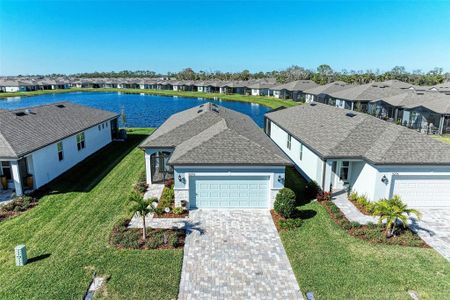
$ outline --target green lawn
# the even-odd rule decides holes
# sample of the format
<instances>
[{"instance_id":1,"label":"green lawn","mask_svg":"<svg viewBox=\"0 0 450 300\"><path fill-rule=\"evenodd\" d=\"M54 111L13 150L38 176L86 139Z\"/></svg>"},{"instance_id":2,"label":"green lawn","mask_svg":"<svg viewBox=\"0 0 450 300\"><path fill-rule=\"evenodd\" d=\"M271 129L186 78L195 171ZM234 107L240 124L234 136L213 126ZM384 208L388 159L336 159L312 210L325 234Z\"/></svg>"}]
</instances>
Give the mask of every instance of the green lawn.
<instances>
[{"instance_id":1,"label":"green lawn","mask_svg":"<svg viewBox=\"0 0 450 300\"><path fill-rule=\"evenodd\" d=\"M450 135L446 135L440 136L437 135L432 137L437 138L435 139L439 140L446 143L450 144Z\"/></svg>"},{"instance_id":2,"label":"green lawn","mask_svg":"<svg viewBox=\"0 0 450 300\"><path fill-rule=\"evenodd\" d=\"M50 186L52 193L42 198L38 206L18 217L0 223L0 299L81 299L85 292L94 270L99 274L110 277L103 296L115 299L172 299L177 297L182 261L182 250L151 250L147 251L131 250L117 250L109 245L108 240L114 223L122 217L127 215L127 197L140 174L144 169L143 152L135 147L150 130L138 129L129 136L129 142L115 142ZM14 246L21 243L26 244L30 258L43 257L22 267L15 267Z\"/></svg>"},{"instance_id":3,"label":"green lawn","mask_svg":"<svg viewBox=\"0 0 450 300\"><path fill-rule=\"evenodd\" d=\"M50 90L27 92L0 93L0 98L20 96L32 96L56 93L83 92L117 92L134 94L138 94L142 93L146 94L168 96L174 96L200 98L210 99L219 98L223 100L254 103L260 104L272 108L277 108L281 106L289 107L297 105L298 103L292 100L283 100L272 97L254 96L247 96L235 94L228 95L224 94L212 93L192 92L160 90L127 89L107 88L96 89L90 88L70 88L72 89Z\"/></svg>"},{"instance_id":4,"label":"green lawn","mask_svg":"<svg viewBox=\"0 0 450 300\"><path fill-rule=\"evenodd\" d=\"M450 264L434 250L430 249L372 244L351 236L332 221L325 209L316 202L312 202L299 207L305 220L304 224L301 228L279 233L284 245L302 292L312 291L317 299L410 299L406 291L412 289L416 291L421 299L445 299L450 295ZM298 181L288 177L296 174L287 172L286 185L289 186L289 182Z\"/></svg>"}]
</instances>

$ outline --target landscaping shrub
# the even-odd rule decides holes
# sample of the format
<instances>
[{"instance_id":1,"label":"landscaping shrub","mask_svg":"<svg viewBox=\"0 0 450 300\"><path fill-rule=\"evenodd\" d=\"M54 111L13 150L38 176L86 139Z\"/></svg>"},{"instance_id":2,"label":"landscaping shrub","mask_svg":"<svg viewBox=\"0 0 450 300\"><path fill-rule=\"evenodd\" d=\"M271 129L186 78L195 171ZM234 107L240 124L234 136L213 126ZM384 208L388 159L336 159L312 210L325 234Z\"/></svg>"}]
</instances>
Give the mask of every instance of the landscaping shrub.
<instances>
[{"instance_id":1,"label":"landscaping shrub","mask_svg":"<svg viewBox=\"0 0 450 300\"><path fill-rule=\"evenodd\" d=\"M143 194L147 191L148 185L146 181L146 173L144 172L142 172L139 177L138 181L134 186L135 191L141 194Z\"/></svg>"},{"instance_id":2,"label":"landscaping shrub","mask_svg":"<svg viewBox=\"0 0 450 300\"><path fill-rule=\"evenodd\" d=\"M295 194L291 189L287 188L284 188L280 190L276 196L276 199L274 203L274 210L284 218L288 218L292 216L295 210Z\"/></svg>"},{"instance_id":3,"label":"landscaping shrub","mask_svg":"<svg viewBox=\"0 0 450 300\"><path fill-rule=\"evenodd\" d=\"M161 216L164 212L164 209L161 207L157 207L154 209L154 213L159 216L160 214Z\"/></svg>"},{"instance_id":4,"label":"landscaping shrub","mask_svg":"<svg viewBox=\"0 0 450 300\"><path fill-rule=\"evenodd\" d=\"M351 227L356 228L362 227L361 226L361 224L359 222L353 221L349 224L351 224Z\"/></svg>"},{"instance_id":5,"label":"landscaping shrub","mask_svg":"<svg viewBox=\"0 0 450 300\"><path fill-rule=\"evenodd\" d=\"M305 194L308 200L309 199L314 199L318 194L322 192L322 191L319 185L314 181L310 181L305 187Z\"/></svg>"},{"instance_id":6,"label":"landscaping shrub","mask_svg":"<svg viewBox=\"0 0 450 300\"><path fill-rule=\"evenodd\" d=\"M303 220L298 218L294 218L296 219L290 219L282 220L284 219L279 220L279 227L282 229L290 230L301 227L303 223Z\"/></svg>"},{"instance_id":7,"label":"landscaping shrub","mask_svg":"<svg viewBox=\"0 0 450 300\"><path fill-rule=\"evenodd\" d=\"M158 207L163 208L163 209L167 207L172 208L172 207L174 203L174 192L173 187L164 187L161 197L159 202Z\"/></svg>"},{"instance_id":8,"label":"landscaping shrub","mask_svg":"<svg viewBox=\"0 0 450 300\"><path fill-rule=\"evenodd\" d=\"M174 207L173 209L173 213L177 215L181 215L184 211L185 210L181 207Z\"/></svg>"},{"instance_id":9,"label":"landscaping shrub","mask_svg":"<svg viewBox=\"0 0 450 300\"><path fill-rule=\"evenodd\" d=\"M164 184L165 186L165 187L169 188L173 188L174 183L174 179L167 179Z\"/></svg>"},{"instance_id":10,"label":"landscaping shrub","mask_svg":"<svg viewBox=\"0 0 450 300\"><path fill-rule=\"evenodd\" d=\"M16 197L15 199L8 203L0 207L0 211L3 212L21 212L25 211L31 207L36 201L37 200L29 196L23 196L21 197Z\"/></svg>"},{"instance_id":11,"label":"landscaping shrub","mask_svg":"<svg viewBox=\"0 0 450 300\"><path fill-rule=\"evenodd\" d=\"M326 201L330 201L331 199L331 193L329 192L324 192L320 191L316 196L317 201L322 202Z\"/></svg>"}]
</instances>

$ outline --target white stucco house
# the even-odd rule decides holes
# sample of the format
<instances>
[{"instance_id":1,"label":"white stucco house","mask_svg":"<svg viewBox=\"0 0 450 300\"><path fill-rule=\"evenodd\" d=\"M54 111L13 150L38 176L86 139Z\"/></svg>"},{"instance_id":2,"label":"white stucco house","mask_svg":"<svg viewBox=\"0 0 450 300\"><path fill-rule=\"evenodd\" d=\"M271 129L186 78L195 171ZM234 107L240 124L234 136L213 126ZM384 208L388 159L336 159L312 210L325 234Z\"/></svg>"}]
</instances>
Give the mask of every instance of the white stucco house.
<instances>
[{"instance_id":1,"label":"white stucco house","mask_svg":"<svg viewBox=\"0 0 450 300\"><path fill-rule=\"evenodd\" d=\"M399 195L410 207L450 207L450 145L433 139L427 136L398 125L381 120L372 116L318 103L312 103L266 113L265 128L266 133L294 163L297 169L309 180L315 180L325 191L334 190L350 189L366 196L372 201Z\"/></svg>"},{"instance_id":2,"label":"white stucco house","mask_svg":"<svg viewBox=\"0 0 450 300\"><path fill-rule=\"evenodd\" d=\"M148 185L161 184L165 179L174 178L175 204L185 206L191 209L200 208L272 208L275 197L279 190L284 187L285 166L293 164L285 155L248 116L211 103L206 103L173 115L139 146L145 151L145 162Z\"/></svg>"},{"instance_id":3,"label":"white stucco house","mask_svg":"<svg viewBox=\"0 0 450 300\"><path fill-rule=\"evenodd\" d=\"M41 187L100 149L109 144L117 133L117 122L118 114L75 104L68 102L61 102L52 104L15 110L0 111L0 177L3 183L6 181L6 187L0 183L0 188L6 188L15 191L16 195L22 195L25 190L32 190Z\"/></svg>"}]
</instances>

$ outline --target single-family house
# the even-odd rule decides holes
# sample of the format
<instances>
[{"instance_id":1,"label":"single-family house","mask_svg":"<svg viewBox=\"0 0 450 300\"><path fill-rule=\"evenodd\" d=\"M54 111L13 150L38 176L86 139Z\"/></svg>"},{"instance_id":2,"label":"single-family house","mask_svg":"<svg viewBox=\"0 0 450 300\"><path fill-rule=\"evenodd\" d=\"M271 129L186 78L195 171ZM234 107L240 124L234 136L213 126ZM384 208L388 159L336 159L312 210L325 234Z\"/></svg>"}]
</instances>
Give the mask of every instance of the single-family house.
<instances>
[{"instance_id":1,"label":"single-family house","mask_svg":"<svg viewBox=\"0 0 450 300\"><path fill-rule=\"evenodd\" d=\"M352 190L365 195L372 201L399 195L411 207L450 207L450 145L436 140L412 130L379 119L370 115L317 103L312 103L271 112L265 115L265 132L290 158L306 179L315 181L325 190Z\"/></svg>"},{"instance_id":2,"label":"single-family house","mask_svg":"<svg viewBox=\"0 0 450 300\"><path fill-rule=\"evenodd\" d=\"M349 84L342 81L337 81L319 86L304 90L305 98L305 103L317 102L325 104L329 104L330 96L328 96L332 93L344 90L353 86Z\"/></svg>"},{"instance_id":3,"label":"single-family house","mask_svg":"<svg viewBox=\"0 0 450 300\"><path fill-rule=\"evenodd\" d=\"M275 85L274 83L262 82L257 82L247 86L251 91L251 95L254 96L272 96L272 89Z\"/></svg>"},{"instance_id":4,"label":"single-family house","mask_svg":"<svg viewBox=\"0 0 450 300\"><path fill-rule=\"evenodd\" d=\"M118 129L118 114L67 102L61 102L52 104L14 110L0 111L0 169L1 185L6 184L1 188L14 189L17 195L22 195L25 190L31 190L41 187L111 142Z\"/></svg>"},{"instance_id":5,"label":"single-family house","mask_svg":"<svg viewBox=\"0 0 450 300\"><path fill-rule=\"evenodd\" d=\"M140 146L145 152L145 160L147 181L149 185L161 183L168 178L174 178L175 204L193 208L272 208L275 196L284 185L285 171L285 166L292 164L289 160L255 123L249 116L211 103L206 103L173 115L168 119L150 136Z\"/></svg>"},{"instance_id":6,"label":"single-family house","mask_svg":"<svg viewBox=\"0 0 450 300\"><path fill-rule=\"evenodd\" d=\"M299 80L293 81L288 83L276 86L271 89L274 97L280 99L293 99L294 101L305 100L304 93L305 90L319 86L318 84L311 80Z\"/></svg>"}]
</instances>

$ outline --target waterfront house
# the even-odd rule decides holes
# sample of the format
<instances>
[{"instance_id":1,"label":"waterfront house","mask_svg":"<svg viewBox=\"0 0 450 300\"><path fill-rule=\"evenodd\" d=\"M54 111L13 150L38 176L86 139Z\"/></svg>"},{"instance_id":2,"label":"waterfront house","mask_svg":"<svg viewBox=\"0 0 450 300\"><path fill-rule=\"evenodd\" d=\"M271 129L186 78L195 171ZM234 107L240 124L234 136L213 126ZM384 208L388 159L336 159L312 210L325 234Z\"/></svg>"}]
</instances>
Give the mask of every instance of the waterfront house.
<instances>
[{"instance_id":1,"label":"waterfront house","mask_svg":"<svg viewBox=\"0 0 450 300\"><path fill-rule=\"evenodd\" d=\"M62 102L23 109L0 111L0 175L3 188L14 190L17 195L22 195L25 190L31 190L41 187L111 142L118 130L117 120L119 116L114 113L74 104L70 102Z\"/></svg>"},{"instance_id":2,"label":"waterfront house","mask_svg":"<svg viewBox=\"0 0 450 300\"><path fill-rule=\"evenodd\" d=\"M271 89L274 97L280 99L292 99L296 101L304 100L304 91L308 89L313 88L318 86L318 84L311 80L299 80L293 81L288 83L276 86Z\"/></svg>"},{"instance_id":3,"label":"waterfront house","mask_svg":"<svg viewBox=\"0 0 450 300\"><path fill-rule=\"evenodd\" d=\"M373 201L398 195L411 207L450 207L450 146L413 130L384 121L370 115L317 103L312 103L271 112L265 115L265 130L268 136L285 152L306 179L316 181L325 191L353 190Z\"/></svg>"},{"instance_id":4,"label":"waterfront house","mask_svg":"<svg viewBox=\"0 0 450 300\"><path fill-rule=\"evenodd\" d=\"M177 206L183 205L191 208L272 208L276 193L284 186L285 166L292 164L289 160L255 123L249 116L211 103L206 103L173 115L168 119L150 136L140 146L145 152L145 159L147 182L150 185L162 184L166 179L174 179L175 201Z\"/></svg>"}]
</instances>

